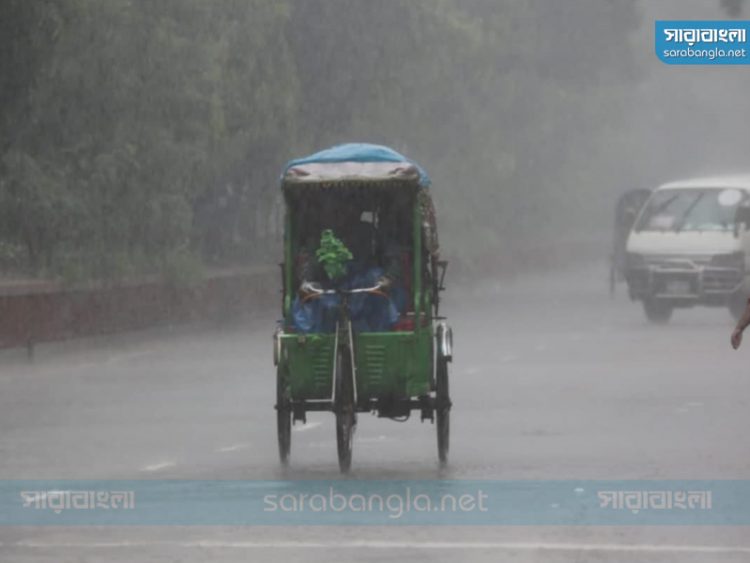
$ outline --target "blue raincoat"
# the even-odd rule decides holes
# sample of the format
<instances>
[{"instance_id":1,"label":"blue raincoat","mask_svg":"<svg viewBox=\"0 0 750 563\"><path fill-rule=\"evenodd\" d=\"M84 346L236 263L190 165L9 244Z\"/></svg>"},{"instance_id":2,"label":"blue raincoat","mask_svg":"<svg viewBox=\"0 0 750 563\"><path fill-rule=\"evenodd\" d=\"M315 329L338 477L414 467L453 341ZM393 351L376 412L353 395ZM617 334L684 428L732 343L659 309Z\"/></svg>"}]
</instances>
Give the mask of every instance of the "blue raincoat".
<instances>
[{"instance_id":1,"label":"blue raincoat","mask_svg":"<svg viewBox=\"0 0 750 563\"><path fill-rule=\"evenodd\" d=\"M376 294L362 293L349 296L349 305L352 327L355 332L374 332L390 330L400 317L406 306L406 293L402 287L395 286L390 289L388 298ZM324 295L309 299L303 303L299 296L295 298L291 309L292 323L296 330L303 333L329 333L335 331L341 297L337 295ZM378 280L383 274L383 269L378 267L364 268L358 267L354 261L347 266L348 272L343 282L337 286L343 289L352 289L372 287L376 285Z\"/></svg>"}]
</instances>

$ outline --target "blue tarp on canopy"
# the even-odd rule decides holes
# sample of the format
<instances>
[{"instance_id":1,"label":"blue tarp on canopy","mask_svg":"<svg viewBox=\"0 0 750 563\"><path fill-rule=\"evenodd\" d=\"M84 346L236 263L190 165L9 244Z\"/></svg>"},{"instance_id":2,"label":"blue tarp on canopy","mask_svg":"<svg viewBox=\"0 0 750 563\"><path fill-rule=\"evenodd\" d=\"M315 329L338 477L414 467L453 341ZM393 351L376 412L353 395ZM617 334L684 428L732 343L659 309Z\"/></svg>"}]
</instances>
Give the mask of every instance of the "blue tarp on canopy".
<instances>
[{"instance_id":1,"label":"blue tarp on canopy","mask_svg":"<svg viewBox=\"0 0 750 563\"><path fill-rule=\"evenodd\" d=\"M305 164L318 163L367 162L385 162L408 163L412 164L418 169L420 176L419 184L423 187L428 187L431 182L425 170L418 164L392 149L386 146L364 143L347 143L328 148L315 154L288 162L284 169L284 175L292 167Z\"/></svg>"}]
</instances>

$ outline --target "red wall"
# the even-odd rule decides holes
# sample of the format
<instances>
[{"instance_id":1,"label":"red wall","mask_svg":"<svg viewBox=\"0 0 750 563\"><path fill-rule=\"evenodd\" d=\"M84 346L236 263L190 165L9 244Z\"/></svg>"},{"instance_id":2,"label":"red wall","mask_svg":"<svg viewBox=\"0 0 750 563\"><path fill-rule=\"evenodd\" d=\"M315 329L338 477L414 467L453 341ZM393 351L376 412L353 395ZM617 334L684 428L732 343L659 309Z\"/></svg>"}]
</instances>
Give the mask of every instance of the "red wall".
<instances>
[{"instance_id":1,"label":"red wall","mask_svg":"<svg viewBox=\"0 0 750 563\"><path fill-rule=\"evenodd\" d=\"M270 269L233 272L212 275L195 287L177 288L155 281L129 284L106 288L82 289L70 289L30 286L26 289L17 287L4 293L0 287L0 348L17 347L35 343L145 328L163 324L172 324L206 320L220 320L240 316L280 299L280 281L276 270Z\"/></svg>"}]
</instances>

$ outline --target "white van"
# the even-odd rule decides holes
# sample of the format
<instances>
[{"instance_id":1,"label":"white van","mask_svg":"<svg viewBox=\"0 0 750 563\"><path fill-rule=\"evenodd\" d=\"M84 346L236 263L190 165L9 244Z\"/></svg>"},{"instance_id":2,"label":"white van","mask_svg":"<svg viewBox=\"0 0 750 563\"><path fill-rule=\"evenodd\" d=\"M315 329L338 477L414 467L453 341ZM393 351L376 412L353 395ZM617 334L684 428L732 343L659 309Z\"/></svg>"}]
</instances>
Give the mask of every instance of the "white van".
<instances>
[{"instance_id":1,"label":"white van","mask_svg":"<svg viewBox=\"0 0 750 563\"><path fill-rule=\"evenodd\" d=\"M642 301L646 316L651 322L667 323L675 308L702 305L728 307L735 317L742 313L750 290L750 175L690 179L667 183L656 189L641 209L628 236L623 270L631 299Z\"/></svg>"}]
</instances>

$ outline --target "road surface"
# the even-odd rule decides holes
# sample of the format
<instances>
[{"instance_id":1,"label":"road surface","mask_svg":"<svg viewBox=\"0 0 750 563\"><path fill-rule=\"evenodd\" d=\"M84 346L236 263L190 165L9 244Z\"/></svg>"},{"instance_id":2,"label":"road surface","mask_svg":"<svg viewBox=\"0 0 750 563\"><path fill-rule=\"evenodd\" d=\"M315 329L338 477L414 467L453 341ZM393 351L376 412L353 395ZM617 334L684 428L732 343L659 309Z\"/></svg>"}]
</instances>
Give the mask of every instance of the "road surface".
<instances>
[{"instance_id":1,"label":"road surface","mask_svg":"<svg viewBox=\"0 0 750 563\"><path fill-rule=\"evenodd\" d=\"M443 307L454 328L456 349L450 385L454 402L450 466L441 471L437 464L434 426L414 418L403 424L361 415L354 446L352 479L750 479L750 346L733 353L728 342L732 322L727 311L718 309L678 310L669 326L648 325L639 307L620 295L612 302L606 293L604 268L589 268L578 272L529 276L506 282L488 282L459 294L454 286ZM267 310L243 326L152 331L41 348L32 366L15 353L0 354L0 479L338 479L332 415L319 413L294 429L291 468L280 469L276 450L271 334L276 312ZM0 562L199 561L535 561L750 561L750 528L714 527L270 527L0 528Z\"/></svg>"}]
</instances>

